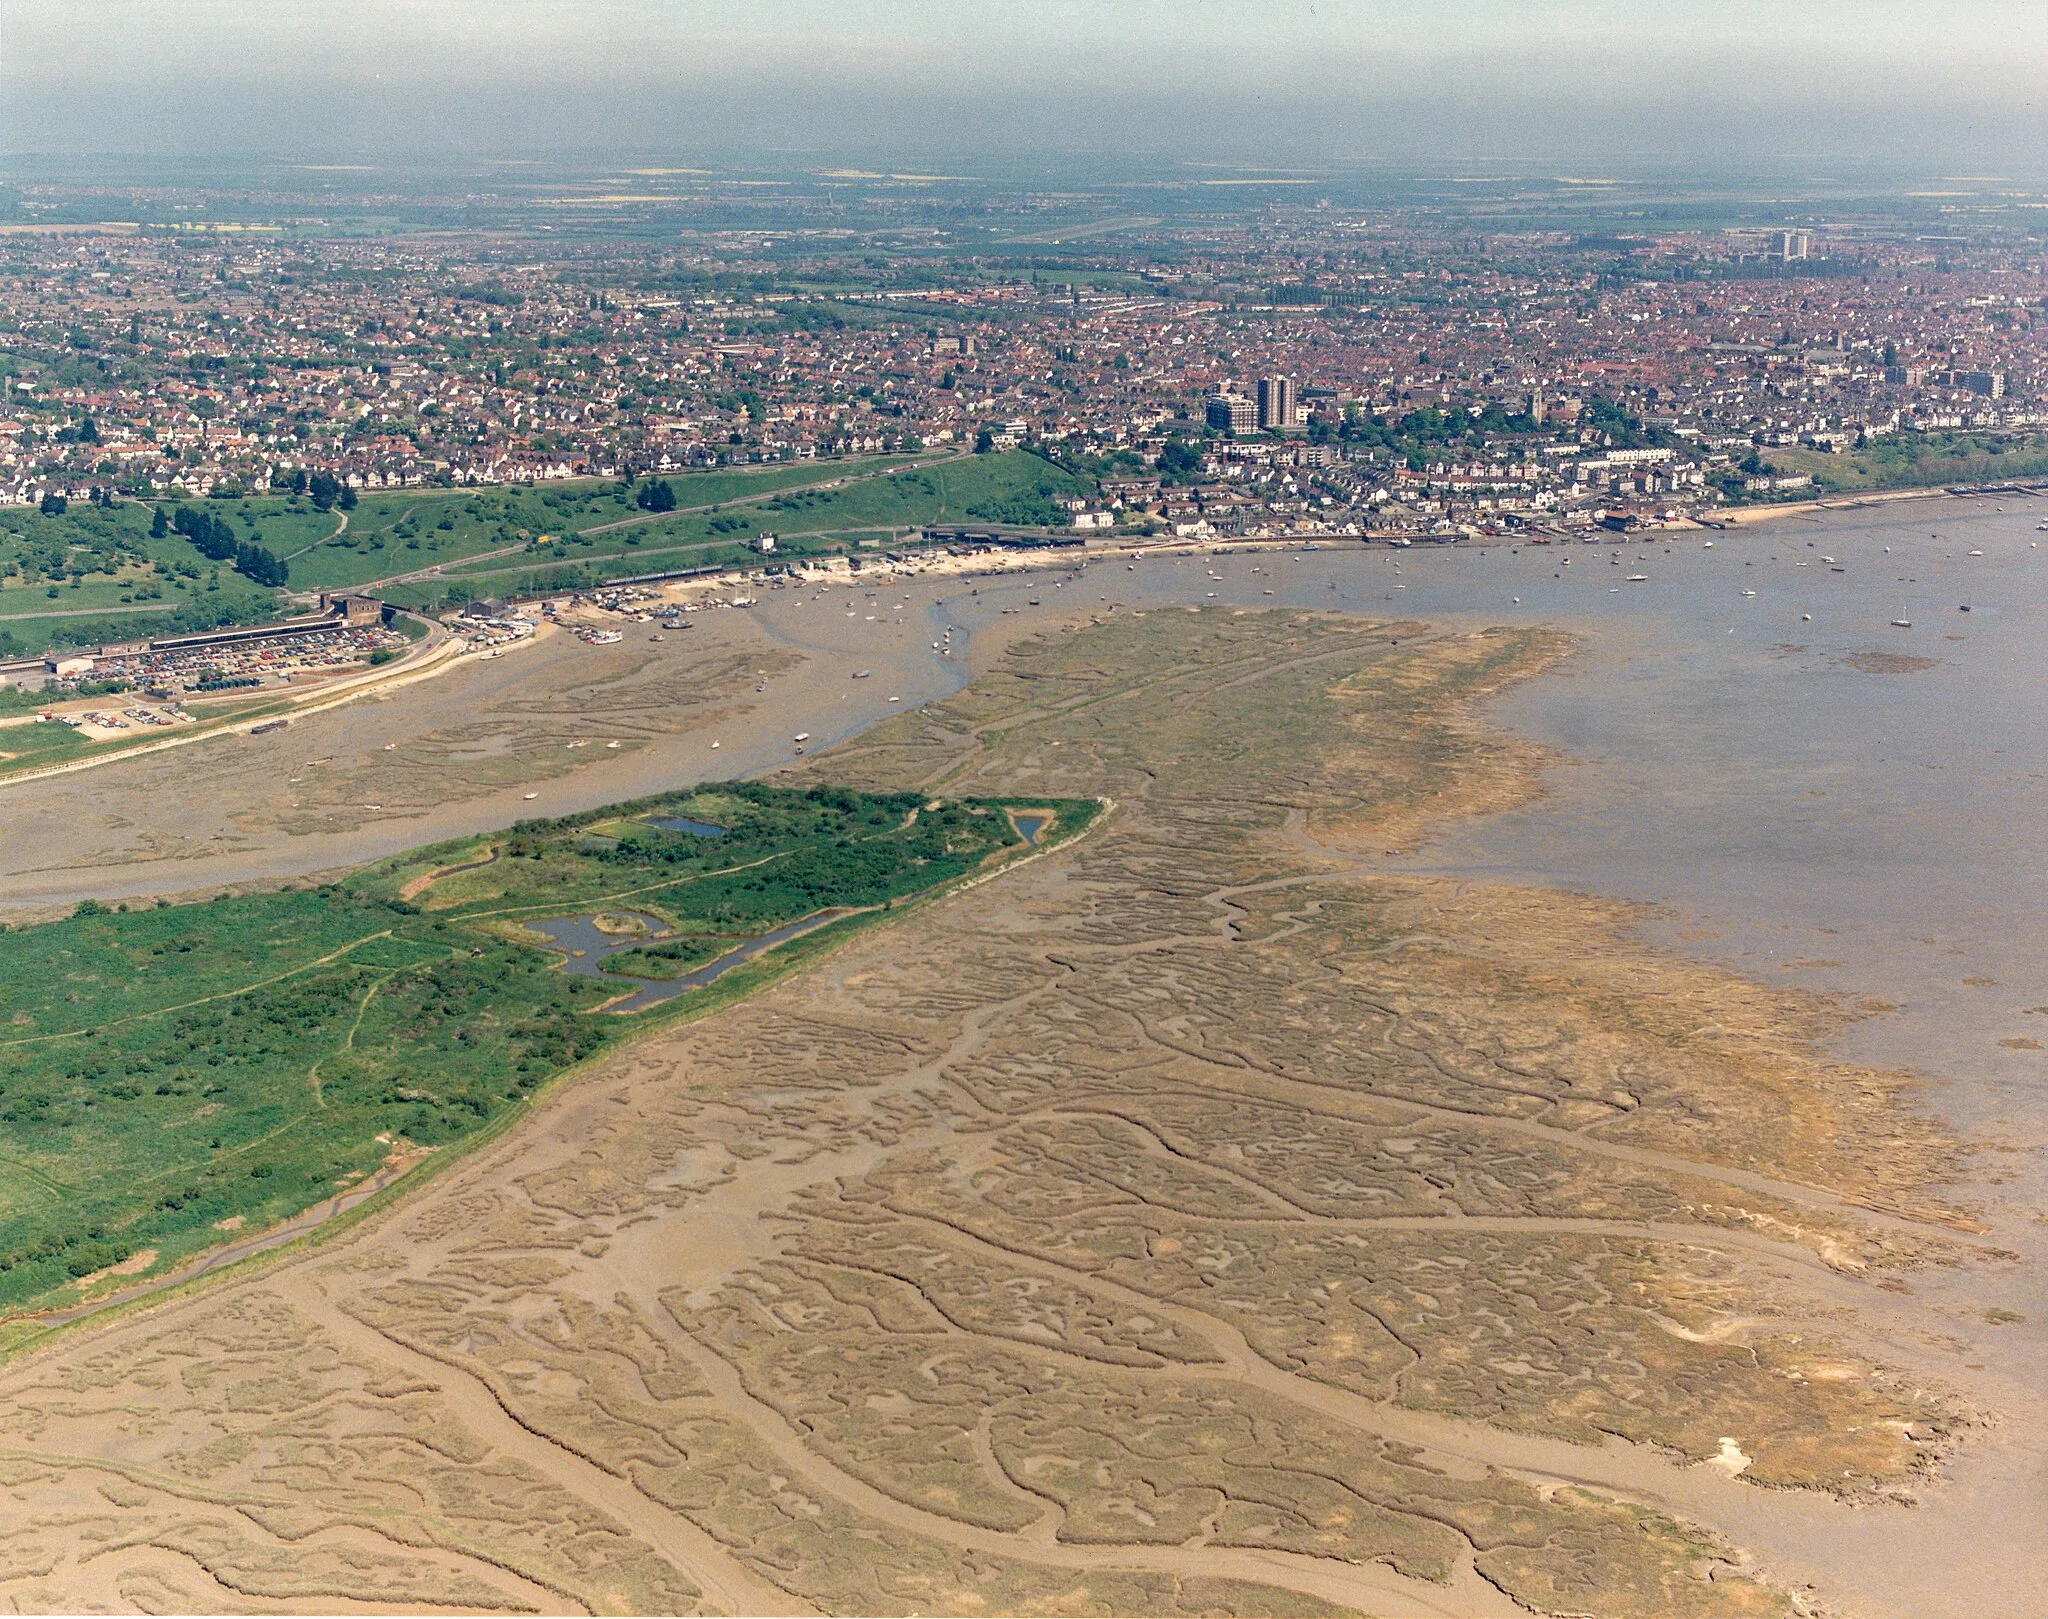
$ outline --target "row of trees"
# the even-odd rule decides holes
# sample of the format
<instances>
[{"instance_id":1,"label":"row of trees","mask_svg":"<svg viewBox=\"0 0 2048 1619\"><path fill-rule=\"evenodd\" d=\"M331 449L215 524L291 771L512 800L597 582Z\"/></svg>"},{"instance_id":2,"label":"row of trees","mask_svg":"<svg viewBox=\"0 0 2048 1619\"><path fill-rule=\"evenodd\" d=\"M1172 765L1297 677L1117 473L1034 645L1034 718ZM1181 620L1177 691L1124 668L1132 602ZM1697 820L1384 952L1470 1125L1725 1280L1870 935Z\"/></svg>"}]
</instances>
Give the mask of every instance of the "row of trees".
<instances>
[{"instance_id":1,"label":"row of trees","mask_svg":"<svg viewBox=\"0 0 2048 1619\"><path fill-rule=\"evenodd\" d=\"M316 471L310 474L302 467L285 472L282 468L273 473L271 482L274 489L285 490L295 495L309 496L316 509L326 511L338 506L344 511L353 510L358 503L355 491L326 471Z\"/></svg>"},{"instance_id":2,"label":"row of trees","mask_svg":"<svg viewBox=\"0 0 2048 1619\"><path fill-rule=\"evenodd\" d=\"M231 563L235 570L259 585L281 587L288 581L288 564L262 545L238 540L227 522L210 512L181 505L167 521L163 508L157 507L150 531L152 538L163 538L169 531L182 535L208 560Z\"/></svg>"}]
</instances>

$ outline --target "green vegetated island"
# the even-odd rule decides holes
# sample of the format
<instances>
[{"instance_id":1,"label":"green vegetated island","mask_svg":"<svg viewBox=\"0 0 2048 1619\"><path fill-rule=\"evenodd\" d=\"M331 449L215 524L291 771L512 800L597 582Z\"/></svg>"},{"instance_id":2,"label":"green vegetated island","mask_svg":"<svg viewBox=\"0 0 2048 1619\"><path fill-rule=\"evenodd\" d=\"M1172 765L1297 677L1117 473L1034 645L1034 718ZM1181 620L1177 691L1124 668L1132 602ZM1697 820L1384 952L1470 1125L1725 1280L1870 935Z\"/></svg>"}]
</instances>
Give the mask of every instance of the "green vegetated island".
<instances>
[{"instance_id":1,"label":"green vegetated island","mask_svg":"<svg viewBox=\"0 0 2048 1619\"><path fill-rule=\"evenodd\" d=\"M84 904L72 918L0 934L0 1314L15 1319L0 1345L41 1330L28 1317L175 1270L197 1253L288 1219L423 1151L456 1146L503 1122L564 1069L643 1029L741 996L891 908L1083 830L1099 809L1092 800L1019 804L729 782L430 847L364 868L335 885L132 910Z\"/></svg>"},{"instance_id":2,"label":"green vegetated island","mask_svg":"<svg viewBox=\"0 0 2048 1619\"><path fill-rule=\"evenodd\" d=\"M261 621L283 612L284 598L269 557L294 591L352 588L435 569L433 576L380 586L380 594L402 606L438 609L482 596L583 588L633 574L759 563L748 543L761 531L777 533L782 556L829 554L927 523L952 520L1053 525L1067 520L1057 497L1091 491L1094 484L1023 450L947 458L877 457L526 486L384 490L324 502L284 492L156 506L125 500L111 506L72 502L64 510L0 509L0 656Z\"/></svg>"}]
</instances>

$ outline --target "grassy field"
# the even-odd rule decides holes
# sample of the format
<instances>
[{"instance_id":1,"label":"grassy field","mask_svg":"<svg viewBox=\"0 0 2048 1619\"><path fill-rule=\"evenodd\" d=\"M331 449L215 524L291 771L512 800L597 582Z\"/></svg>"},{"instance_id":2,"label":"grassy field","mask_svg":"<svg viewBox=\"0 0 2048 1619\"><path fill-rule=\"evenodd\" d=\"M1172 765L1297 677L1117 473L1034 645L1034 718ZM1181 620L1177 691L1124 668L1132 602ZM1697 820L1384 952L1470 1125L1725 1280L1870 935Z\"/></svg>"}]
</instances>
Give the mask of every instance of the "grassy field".
<instances>
[{"instance_id":1,"label":"grassy field","mask_svg":"<svg viewBox=\"0 0 2048 1619\"><path fill-rule=\"evenodd\" d=\"M78 645L137 635L255 620L276 610L279 593L244 579L231 568L206 560L182 536L149 537L152 508L131 502L110 510L79 504L60 516L48 517L30 508L0 509L0 655L38 651L51 644ZM238 537L279 548L289 527L275 515L222 502Z\"/></svg>"},{"instance_id":2,"label":"grassy field","mask_svg":"<svg viewBox=\"0 0 2048 1619\"><path fill-rule=\"evenodd\" d=\"M0 776L18 770L62 763L86 757L111 745L94 743L66 725L29 723L0 726Z\"/></svg>"},{"instance_id":3,"label":"grassy field","mask_svg":"<svg viewBox=\"0 0 2048 1619\"><path fill-rule=\"evenodd\" d=\"M618 908L658 921L623 967L648 979L671 978L778 924L830 907L885 908L1023 847L997 803L733 783L426 849L326 887L131 911L92 908L69 919L0 936L0 1310L17 1313L77 1299L82 1279L121 1264L128 1274L160 1273L239 1230L257 1231L335 1194L411 1148L449 1146L501 1119L556 1073L639 1028L741 995L821 946L828 929L648 1011L612 1017L596 1009L637 987L633 977L569 976L522 923ZM726 829L719 837L658 828L661 816L685 816ZM1058 806L1068 829L1085 825L1094 804Z\"/></svg>"},{"instance_id":4,"label":"grassy field","mask_svg":"<svg viewBox=\"0 0 2048 1619\"><path fill-rule=\"evenodd\" d=\"M286 550L296 588L337 588L500 551L522 552L546 539L586 538L585 545L607 552L626 549L631 537L659 527L662 520L647 518L615 481L582 481L551 485L474 490L402 490L363 495L342 533L323 533L305 547ZM664 475L682 509L746 500L785 489L869 475L903 458L872 457L854 461L806 462L760 468Z\"/></svg>"},{"instance_id":5,"label":"grassy field","mask_svg":"<svg viewBox=\"0 0 2048 1619\"><path fill-rule=\"evenodd\" d=\"M153 507L130 501L112 509L77 503L58 517L23 508L0 509L0 655L259 620L280 610L281 595L205 558L181 535L149 536ZM305 498L277 494L195 503L227 522L238 540L262 545L288 562L293 589L342 588L502 550L522 551L547 538L625 524L612 539L593 535L584 546L607 554L629 549L649 522L614 481L582 480L555 485L468 490L413 489L364 494L351 512L318 510ZM792 488L864 476L903 458L865 459L670 475L680 508L716 505Z\"/></svg>"},{"instance_id":6,"label":"grassy field","mask_svg":"<svg viewBox=\"0 0 2048 1619\"><path fill-rule=\"evenodd\" d=\"M2031 440L2018 446L2004 445L1994 454L1990 442L1963 435L1943 437L1907 434L1875 440L1867 449L1840 453L1774 448L1763 453L1767 462L1781 473L1812 475L1822 492L1850 492L1996 482L2008 479L2038 479L2048 474L2048 439Z\"/></svg>"},{"instance_id":7,"label":"grassy field","mask_svg":"<svg viewBox=\"0 0 2048 1619\"><path fill-rule=\"evenodd\" d=\"M779 555L790 557L836 553L864 538L878 538L934 522L971 520L1047 524L1064 520L1055 497L1092 491L1093 483L1063 471L1030 452L1015 451L968 457L845 483L844 487L793 487L773 498L743 506L676 514L622 528L596 527L561 533L549 543L528 545L515 555L486 558L450 571L447 579L394 588L388 598L422 607L454 591L496 595L580 587L636 573L741 565L757 559L746 544L763 530L779 535Z\"/></svg>"},{"instance_id":8,"label":"grassy field","mask_svg":"<svg viewBox=\"0 0 2048 1619\"><path fill-rule=\"evenodd\" d=\"M449 577L388 587L386 597L402 606L427 607L480 595L577 588L636 573L740 565L754 557L746 543L764 529L781 535L786 555L839 551L855 541L938 521L1053 523L1064 518L1054 499L1092 486L1027 452L1013 451L917 465L903 456L667 475L678 505L672 514L648 515L616 481L587 480L531 487L396 490L362 495L352 511L319 511L301 497L266 495L203 504L243 541L262 545L288 563L292 590L348 588L427 569L446 569ZM28 509L0 510L0 656L264 619L282 610L283 596L203 557L179 534L150 538L151 506L132 502L110 510L78 504L56 518Z\"/></svg>"}]
</instances>

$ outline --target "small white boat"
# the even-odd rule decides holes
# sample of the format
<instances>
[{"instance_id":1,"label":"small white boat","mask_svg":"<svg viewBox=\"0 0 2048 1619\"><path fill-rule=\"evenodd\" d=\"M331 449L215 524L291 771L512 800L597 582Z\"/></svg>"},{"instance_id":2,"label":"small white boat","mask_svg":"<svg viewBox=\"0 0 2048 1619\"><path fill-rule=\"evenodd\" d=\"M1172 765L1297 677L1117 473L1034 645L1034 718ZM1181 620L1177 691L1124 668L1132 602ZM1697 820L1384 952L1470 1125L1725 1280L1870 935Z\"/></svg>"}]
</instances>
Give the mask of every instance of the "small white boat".
<instances>
[{"instance_id":1,"label":"small white boat","mask_svg":"<svg viewBox=\"0 0 2048 1619\"><path fill-rule=\"evenodd\" d=\"M795 733L793 740L798 743L807 742L810 738L810 733L807 732Z\"/></svg>"},{"instance_id":2,"label":"small white boat","mask_svg":"<svg viewBox=\"0 0 2048 1619\"><path fill-rule=\"evenodd\" d=\"M1981 550L1973 549L1966 554L1972 557L1980 557L1984 554Z\"/></svg>"},{"instance_id":3,"label":"small white boat","mask_svg":"<svg viewBox=\"0 0 2048 1619\"><path fill-rule=\"evenodd\" d=\"M1627 582L1648 582L1648 576L1643 574L1632 574L1625 577Z\"/></svg>"},{"instance_id":4,"label":"small white boat","mask_svg":"<svg viewBox=\"0 0 2048 1619\"><path fill-rule=\"evenodd\" d=\"M1802 614L1802 622L1812 623L1812 616L1809 612L1808 614Z\"/></svg>"},{"instance_id":5,"label":"small white boat","mask_svg":"<svg viewBox=\"0 0 2048 1619\"><path fill-rule=\"evenodd\" d=\"M1743 597L1752 598L1758 594L1754 589L1745 589L1742 593Z\"/></svg>"},{"instance_id":6,"label":"small white boat","mask_svg":"<svg viewBox=\"0 0 2048 1619\"><path fill-rule=\"evenodd\" d=\"M1900 618L1896 618L1890 621L1891 627L1909 629L1913 626L1910 620Z\"/></svg>"}]
</instances>

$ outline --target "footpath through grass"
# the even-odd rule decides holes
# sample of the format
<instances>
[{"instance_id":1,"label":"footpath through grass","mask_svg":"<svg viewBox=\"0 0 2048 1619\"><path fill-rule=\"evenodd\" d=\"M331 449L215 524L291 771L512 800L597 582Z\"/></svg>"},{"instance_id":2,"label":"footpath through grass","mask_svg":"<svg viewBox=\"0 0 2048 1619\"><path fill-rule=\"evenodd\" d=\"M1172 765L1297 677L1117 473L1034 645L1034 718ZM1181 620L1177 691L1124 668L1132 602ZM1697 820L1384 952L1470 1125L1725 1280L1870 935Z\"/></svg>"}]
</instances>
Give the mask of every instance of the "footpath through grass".
<instances>
[{"instance_id":1,"label":"footpath through grass","mask_svg":"<svg viewBox=\"0 0 2048 1619\"><path fill-rule=\"evenodd\" d=\"M0 508L0 656L262 621L286 611L285 595L203 555L183 533L152 533L157 504L124 499L110 508L78 501L54 516L32 508ZM317 507L308 497L275 492L183 502L224 523L235 542L261 546L285 562L292 590L337 589L500 552L535 553L547 542L599 530L581 547L605 555L633 551L649 519L617 481L584 479L532 485L363 491L348 510ZM869 457L666 474L679 509L744 501L784 490L860 478L908 458ZM746 526L744 503L727 514L733 534ZM167 516L182 503L163 502Z\"/></svg>"},{"instance_id":2,"label":"footpath through grass","mask_svg":"<svg viewBox=\"0 0 2048 1619\"><path fill-rule=\"evenodd\" d=\"M617 1016L597 1009L645 983L671 979L778 925L828 908L885 908L1022 851L1023 841L1000 803L738 783L693 790L417 851L326 887L131 911L87 907L68 920L0 934L0 1314L53 1308L172 1269L194 1253L283 1220L346 1189L413 1147L449 1147L501 1120L562 1070L635 1032L749 992L828 940L817 934L644 1011ZM524 923L591 916L607 942L604 970L573 975ZM1086 826L1095 804L1053 804L1062 834Z\"/></svg>"},{"instance_id":3,"label":"footpath through grass","mask_svg":"<svg viewBox=\"0 0 2048 1619\"><path fill-rule=\"evenodd\" d=\"M764 530L778 535L777 557L788 559L847 551L863 538L878 539L930 523L964 521L1059 526L1069 518L1059 498L1093 492L1094 483L1061 470L1037 455L1018 449L881 472L881 464L838 466L828 480L791 478L769 498L735 504L725 495L715 507L648 518L638 516L628 501L609 495L610 515L555 528L544 543L537 538L509 553L482 556L449 569L443 576L390 587L384 597L412 607L441 606L485 595L522 595L581 589L637 573L753 566L761 560L748 546ZM705 492L697 481L672 483L681 506L701 503Z\"/></svg>"},{"instance_id":4,"label":"footpath through grass","mask_svg":"<svg viewBox=\"0 0 2048 1619\"><path fill-rule=\"evenodd\" d=\"M582 589L636 573L751 565L761 560L747 546L763 530L782 536L781 555L800 556L842 551L860 539L950 520L1057 526L1067 519L1059 497L1090 493L1095 486L1024 450L951 458L884 456L664 474L676 510L650 513L638 503L652 481L579 480L528 486L363 492L349 511L315 508L307 498L273 493L187 503L220 520L238 543L262 546L284 562L292 591L349 588L435 569L430 577L378 587L385 599L413 609L453 605L476 597ZM289 606L285 595L204 557L182 533L151 533L154 506L128 501L110 509L80 504L55 517L28 508L0 511L0 657L278 618Z\"/></svg>"},{"instance_id":5,"label":"footpath through grass","mask_svg":"<svg viewBox=\"0 0 2048 1619\"><path fill-rule=\"evenodd\" d=\"M663 521L638 507L635 496L650 480L642 479L631 494L618 482L583 480L533 486L442 490L416 489L365 494L350 514L346 530L290 554L291 582L297 588L340 588L482 556L479 567L500 567L564 543L581 553L610 555L636 550ZM849 461L816 461L663 475L680 509L743 502L732 515L732 532L754 533L746 517L755 498L790 488L864 477L901 459L873 457Z\"/></svg>"}]
</instances>

